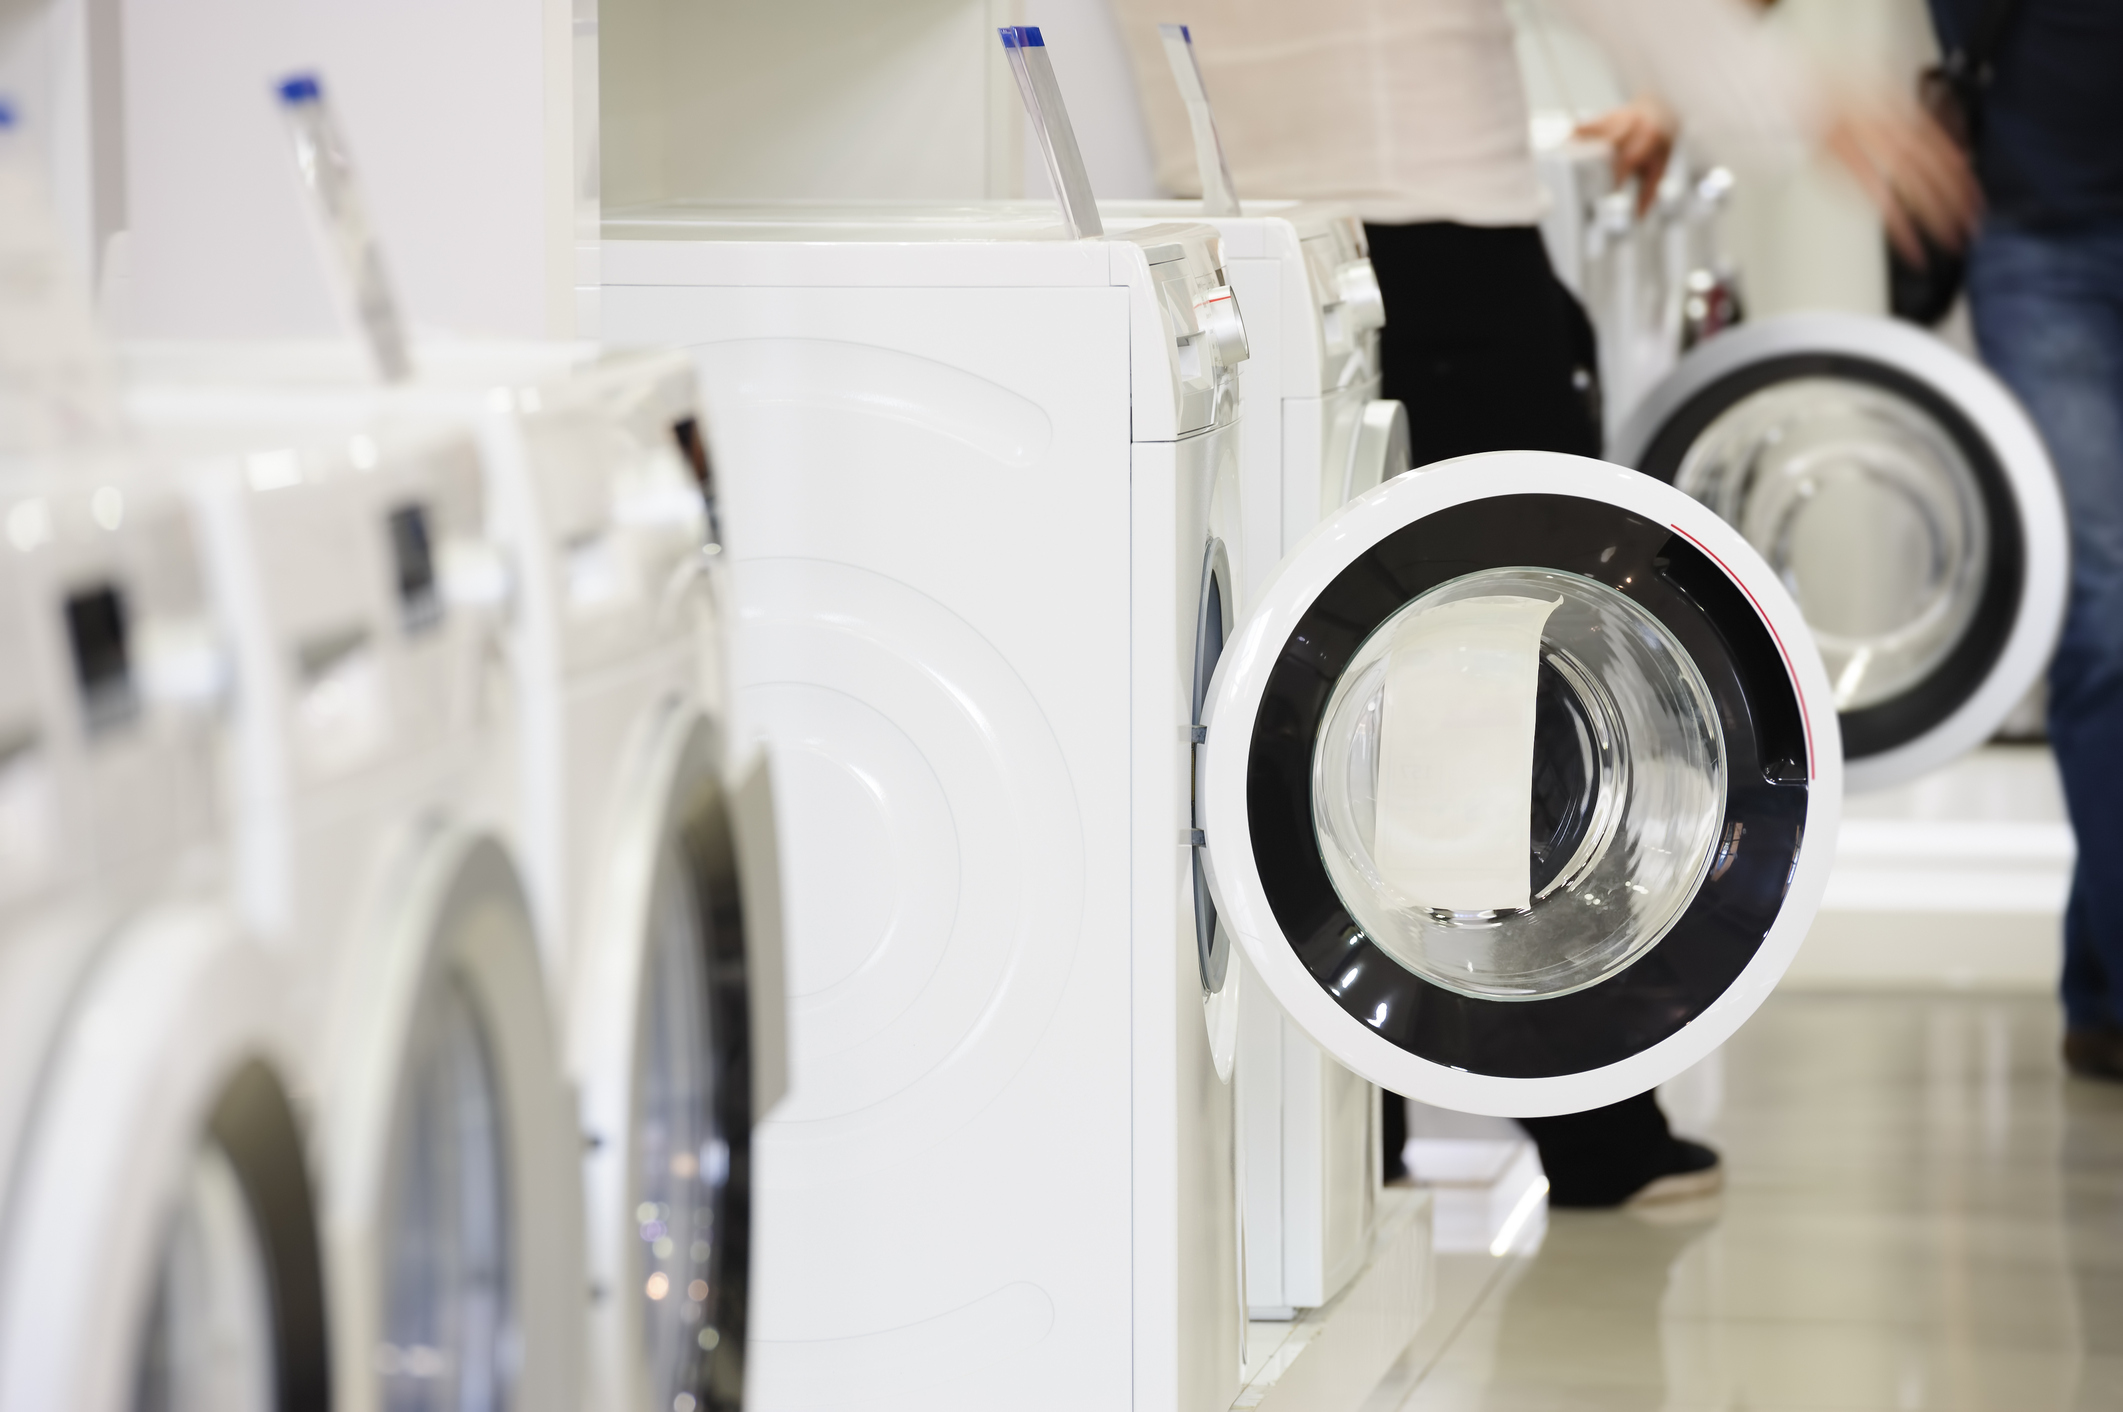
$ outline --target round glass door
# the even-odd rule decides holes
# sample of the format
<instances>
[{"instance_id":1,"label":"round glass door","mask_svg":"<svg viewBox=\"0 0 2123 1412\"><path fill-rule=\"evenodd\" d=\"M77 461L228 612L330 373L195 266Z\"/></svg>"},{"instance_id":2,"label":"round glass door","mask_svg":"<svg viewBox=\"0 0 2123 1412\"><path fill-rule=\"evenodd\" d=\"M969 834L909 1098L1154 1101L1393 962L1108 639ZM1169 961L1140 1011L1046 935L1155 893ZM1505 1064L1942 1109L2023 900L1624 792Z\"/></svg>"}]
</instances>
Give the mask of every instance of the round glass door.
<instances>
[{"instance_id":1,"label":"round glass door","mask_svg":"<svg viewBox=\"0 0 2123 1412\"><path fill-rule=\"evenodd\" d=\"M1393 1091L1445 1105L1519 1116L1596 1107L1651 1088L1729 1034L1789 962L1823 886L1840 789L1832 709L1817 659L1786 649L1805 629L1769 567L1703 506L1643 476L1572 457L1510 452L1464 459L1397 480L1348 507L1286 562L1232 642L1207 724L1204 806L1208 867L1227 924L1287 1012L1344 1065Z\"/></svg>"},{"instance_id":2,"label":"round glass door","mask_svg":"<svg viewBox=\"0 0 2123 1412\"><path fill-rule=\"evenodd\" d=\"M718 1060L706 972L707 944L689 870L676 846L666 846L654 881L638 1081L639 1108L634 1125L638 1279L646 1386L655 1412L694 1412L708 1405L711 1356L724 1336L717 1319L720 1264L730 1170L730 1147L719 1129L716 1099Z\"/></svg>"},{"instance_id":3,"label":"round glass door","mask_svg":"<svg viewBox=\"0 0 2123 1412\"><path fill-rule=\"evenodd\" d=\"M1713 419L1687 451L1674 475L1674 485L1719 513L1768 558L1805 614L1830 675L1838 708L1847 715L1893 701L1935 676L1974 626L1992 573L1990 527L1980 481L1968 455L1940 423L1904 394L1844 378L1800 377L1750 393Z\"/></svg>"},{"instance_id":4,"label":"round glass door","mask_svg":"<svg viewBox=\"0 0 2123 1412\"><path fill-rule=\"evenodd\" d=\"M1803 315L1721 333L1690 355L1625 428L1616 453L1713 509L1771 564L1803 613L1828 671L1855 785L1877 785L1908 777L1986 738L2041 672L2062 614L2066 533L2052 471L2030 426L2001 385L1934 338L1883 320Z\"/></svg>"},{"instance_id":5,"label":"round glass door","mask_svg":"<svg viewBox=\"0 0 2123 1412\"><path fill-rule=\"evenodd\" d=\"M279 1082L263 1064L245 1064L227 1084L184 1174L164 1241L134 1377L134 1412L270 1412L281 1407L319 1404L328 1395L323 1304L317 1237L299 1130Z\"/></svg>"},{"instance_id":6,"label":"round glass door","mask_svg":"<svg viewBox=\"0 0 2123 1412\"><path fill-rule=\"evenodd\" d=\"M134 1398L136 1412L271 1412L278 1404L269 1272L266 1255L233 1164L218 1144L209 1140L194 1157L165 1246Z\"/></svg>"},{"instance_id":7,"label":"round glass door","mask_svg":"<svg viewBox=\"0 0 2123 1412\"><path fill-rule=\"evenodd\" d=\"M411 1042L403 1111L390 1168L382 1341L373 1357L388 1412L497 1412L513 1404L516 1335L510 1271L510 1211L501 1100L487 1034L463 979L451 974L434 987L416 1018Z\"/></svg>"},{"instance_id":8,"label":"round glass door","mask_svg":"<svg viewBox=\"0 0 2123 1412\"><path fill-rule=\"evenodd\" d=\"M1623 593L1583 574L1506 567L1464 575L1422 593L1376 627L1344 669L1321 719L1312 766L1313 832L1336 893L1367 936L1400 965L1438 986L1471 997L1529 1001L1569 994L1617 974L1667 934L1694 896L1712 857L1725 804L1725 748L1710 689L1684 647L1655 615Z\"/></svg>"}]
</instances>

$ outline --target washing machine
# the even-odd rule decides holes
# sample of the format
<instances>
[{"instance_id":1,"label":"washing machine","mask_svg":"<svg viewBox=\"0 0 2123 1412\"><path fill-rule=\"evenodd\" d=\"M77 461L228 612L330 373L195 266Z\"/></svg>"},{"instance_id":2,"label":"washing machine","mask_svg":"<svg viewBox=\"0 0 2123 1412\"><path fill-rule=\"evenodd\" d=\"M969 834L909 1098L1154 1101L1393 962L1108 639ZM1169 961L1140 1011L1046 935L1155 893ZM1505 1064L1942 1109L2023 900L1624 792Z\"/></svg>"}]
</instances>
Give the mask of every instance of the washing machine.
<instances>
[{"instance_id":1,"label":"washing machine","mask_svg":"<svg viewBox=\"0 0 2123 1412\"><path fill-rule=\"evenodd\" d=\"M658 239L607 238L606 333L618 340L691 345L701 367L722 484L739 627L731 659L740 728L772 740L781 791L791 1002L791 1097L759 1134L753 1387L762 1407L863 1405L903 1394L928 1405L984 1405L1076 1394L1160 1404L1236 1395L1243 1325L1229 1067L1236 1019L1229 950L1195 920L1187 795L1197 633L1234 623L1242 578L1235 371L1246 349L1209 228L1153 226L1107 242L1055 241L1052 217L994 211L639 213Z\"/></svg>"},{"instance_id":2,"label":"washing machine","mask_svg":"<svg viewBox=\"0 0 2123 1412\"><path fill-rule=\"evenodd\" d=\"M1241 613L1230 389L1239 331L1219 332L1218 239L1198 225L1077 242L1000 213L667 208L612 213L603 250L608 337L691 347L700 363L723 482L739 625L733 661L740 725L775 741L790 899L792 1096L759 1137L753 1388L760 1407L1228 1406L1238 1389L1242 1296L1233 1099L1219 1076L1234 945L1314 1044L1364 1079L1428 1100L1505 1115L1573 1111L1643 1091L1714 1047L1763 999L1795 949L1821 892L1841 795L1834 714L1796 609L1744 541L1698 503L1631 471L1561 456L1506 456L1394 478L1321 523ZM1435 672L1454 692L1410 690Z\"/></svg>"},{"instance_id":3,"label":"washing machine","mask_svg":"<svg viewBox=\"0 0 2123 1412\"><path fill-rule=\"evenodd\" d=\"M2011 394L1987 372L1927 332L1888 319L1811 313L1760 321L1720 334L1695 349L1613 437L1614 458L1677 486L1727 518L1771 562L1804 611L1831 678L1853 789L1880 788L1910 779L1987 740L2043 673L2061 626L2068 588L2068 536L2061 496L2040 438Z\"/></svg>"},{"instance_id":4,"label":"washing machine","mask_svg":"<svg viewBox=\"0 0 2123 1412\"><path fill-rule=\"evenodd\" d=\"M1636 186L1616 187L1610 146L1604 142L1570 139L1538 147L1534 162L1548 204L1539 228L1556 277L1582 302L1596 335L1603 419L1611 436L1674 369L1683 353L1711 335L1737 324L1743 317L1740 279L1720 243L1721 222L1734 182L1725 168L1693 169L1684 153L1676 153L1649 204L1640 211Z\"/></svg>"},{"instance_id":5,"label":"washing machine","mask_svg":"<svg viewBox=\"0 0 2123 1412\"><path fill-rule=\"evenodd\" d=\"M126 475L122 459L101 455L57 468L42 486L17 481L5 495L6 542L0 545L0 654L11 665L0 698L6 743L0 769L0 1211L0 1408L265 1407L310 1404L324 1395L323 1296L308 1158L288 1097L289 1056L279 1029L281 970L246 937L227 906L216 836L210 703L218 686L204 647L202 583L182 507Z\"/></svg>"},{"instance_id":6,"label":"washing machine","mask_svg":"<svg viewBox=\"0 0 2123 1412\"><path fill-rule=\"evenodd\" d=\"M1247 318L1251 356L1241 370L1243 507L1248 537L1246 600L1312 525L1352 497L1410 469L1409 429L1402 404L1381 399L1380 331L1386 315L1360 221L1332 208L1289 202L1238 202L1224 160L1212 104L1202 82L1186 26L1159 26L1169 66L1190 116L1204 200L1100 203L1104 223L1119 231L1142 219L1201 220L1223 236L1226 270ZM1241 1147L1246 1300L1252 1318L1284 1319L1332 1300L1372 1255L1382 1166L1382 1116L1377 1089L1327 1057L1262 989L1241 987L1236 1093Z\"/></svg>"},{"instance_id":7,"label":"washing machine","mask_svg":"<svg viewBox=\"0 0 2123 1412\"><path fill-rule=\"evenodd\" d=\"M1107 227L1120 232L1151 219L1197 219L1223 237L1225 270L1246 318L1251 355L1241 369L1240 461L1247 564L1255 580L1243 586L1241 608L1285 554L1324 514L1410 468L1409 430L1403 405L1380 397L1379 333L1385 314L1358 220L1332 209L1291 202L1246 203L1244 216L1202 216L1191 201L1101 202ZM1381 1168L1379 1098L1375 1088L1325 1056L1265 993L1241 993L1237 1093L1244 1172L1246 1301L1254 1317L1286 1319L1331 1300L1371 1255Z\"/></svg>"},{"instance_id":8,"label":"washing machine","mask_svg":"<svg viewBox=\"0 0 2123 1412\"><path fill-rule=\"evenodd\" d=\"M467 428L480 443L492 541L503 557L507 664L515 719L499 735L508 756L509 837L524 865L585 1129L591 1401L611 1407L735 1406L743 1388L749 1130L781 1092L781 1007L771 789L764 761L728 762L719 706L721 634L714 603L713 499L692 361L680 355L606 355L576 344L418 344L416 381L390 389L365 386L353 349L310 345L233 355L195 349L134 347L128 364L136 378L161 384L165 415L225 418L260 382L274 386L273 415Z\"/></svg>"},{"instance_id":9,"label":"washing machine","mask_svg":"<svg viewBox=\"0 0 2123 1412\"><path fill-rule=\"evenodd\" d=\"M224 769L231 898L243 930L289 972L273 1018L289 1054L295 1110L307 1115L325 1272L331 1398L336 1407L576 1406L581 1388L580 1142L528 901L498 816L500 758L491 741L509 711L506 677L493 667L499 622L478 587L489 578L477 448L464 435L290 416L183 417L146 396L128 401L147 453L189 504L231 681Z\"/></svg>"}]
</instances>

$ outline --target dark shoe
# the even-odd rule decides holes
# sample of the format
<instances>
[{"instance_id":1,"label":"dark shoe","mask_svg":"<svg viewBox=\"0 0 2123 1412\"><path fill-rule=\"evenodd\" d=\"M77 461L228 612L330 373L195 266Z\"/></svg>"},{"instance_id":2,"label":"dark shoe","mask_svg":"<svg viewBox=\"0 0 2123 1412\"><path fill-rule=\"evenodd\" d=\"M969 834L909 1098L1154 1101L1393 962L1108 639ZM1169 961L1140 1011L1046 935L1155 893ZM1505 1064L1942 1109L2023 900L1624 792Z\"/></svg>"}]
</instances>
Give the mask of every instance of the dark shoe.
<instances>
[{"instance_id":1,"label":"dark shoe","mask_svg":"<svg viewBox=\"0 0 2123 1412\"><path fill-rule=\"evenodd\" d=\"M2064 1061L2071 1072L2080 1076L2115 1081L2123 1081L2123 1030L2087 1027L2068 1029L2062 1047Z\"/></svg>"},{"instance_id":2,"label":"dark shoe","mask_svg":"<svg viewBox=\"0 0 2123 1412\"><path fill-rule=\"evenodd\" d=\"M1519 1120L1538 1145L1543 1168L1550 1182L1549 1205L1554 1208L1611 1209L1645 1198L1656 1200L1713 1192L1721 1182L1717 1154L1707 1147L1675 1138L1651 1091L1607 1107L1573 1114Z\"/></svg>"},{"instance_id":3,"label":"dark shoe","mask_svg":"<svg viewBox=\"0 0 2123 1412\"><path fill-rule=\"evenodd\" d=\"M1683 1139L1673 1139L1668 1171L1645 1184L1627 1199L1626 1206L1637 1207L1699 1199L1716 1194L1723 1187L1723 1169L1719 1154L1708 1146Z\"/></svg>"}]
</instances>

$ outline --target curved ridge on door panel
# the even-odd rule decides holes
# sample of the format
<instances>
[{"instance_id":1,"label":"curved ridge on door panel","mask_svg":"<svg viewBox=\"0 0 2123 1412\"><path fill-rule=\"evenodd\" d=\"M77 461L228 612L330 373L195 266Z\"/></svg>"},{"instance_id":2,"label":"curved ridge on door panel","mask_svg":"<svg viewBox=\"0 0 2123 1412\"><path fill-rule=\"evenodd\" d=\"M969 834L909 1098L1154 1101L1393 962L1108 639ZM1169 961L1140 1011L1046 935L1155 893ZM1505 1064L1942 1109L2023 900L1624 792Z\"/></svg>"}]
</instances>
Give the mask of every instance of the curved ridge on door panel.
<instances>
[{"instance_id":1,"label":"curved ridge on door panel","mask_svg":"<svg viewBox=\"0 0 2123 1412\"><path fill-rule=\"evenodd\" d=\"M1034 697L1000 653L962 618L904 584L866 570L817 561L767 560L739 564L742 602L775 606L745 610L742 712L785 752L809 753L833 773L794 770L780 804L788 827L797 833L828 825L820 816L845 802L848 784L870 791L879 826L836 833L855 844L906 828L947 826L958 847L950 872L904 878L885 860L837 861L835 878L791 878L793 956L833 929L832 915L855 875L896 888L888 928L871 932L809 973L812 988L791 998L791 1095L765 1130L781 1186L842 1183L855 1168L885 1165L926 1148L1003 1091L1039 1042L1060 1003L1082 933L1084 849L1075 792L1059 743ZM885 949L923 948L923 963L873 964Z\"/></svg>"},{"instance_id":2,"label":"curved ridge on door panel","mask_svg":"<svg viewBox=\"0 0 2123 1412\"><path fill-rule=\"evenodd\" d=\"M820 414L860 417L871 423L893 424L952 443L1008 468L1028 469L1042 460L1053 441L1052 421L1038 404L995 382L937 360L902 351L841 340L802 338L751 338L694 346L712 400L727 397L743 401L754 418L765 408L782 407L801 415L790 430L800 436L819 434L813 420ZM727 427L733 419L719 415L714 421Z\"/></svg>"}]
</instances>

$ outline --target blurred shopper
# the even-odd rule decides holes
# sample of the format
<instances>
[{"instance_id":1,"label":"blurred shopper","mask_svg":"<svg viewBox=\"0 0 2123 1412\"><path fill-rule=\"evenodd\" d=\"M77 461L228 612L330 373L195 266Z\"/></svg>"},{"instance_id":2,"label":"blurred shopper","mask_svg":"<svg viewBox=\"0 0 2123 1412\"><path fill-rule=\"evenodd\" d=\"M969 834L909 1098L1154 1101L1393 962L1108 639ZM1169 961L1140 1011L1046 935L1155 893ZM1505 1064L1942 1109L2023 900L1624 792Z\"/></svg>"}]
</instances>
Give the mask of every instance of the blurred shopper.
<instances>
[{"instance_id":1,"label":"blurred shopper","mask_svg":"<svg viewBox=\"0 0 2123 1412\"><path fill-rule=\"evenodd\" d=\"M1988 206L1982 229L1970 252L1967 289L1980 354L2025 404L2047 443L2070 511L2073 562L2070 607L2050 676L2049 725L2079 849L2065 925L2065 1060L2079 1074L2123 1080L2123 0L1930 0L1943 51L1970 48L1986 27L2000 25L1988 74L1974 75L1972 126L1975 167Z\"/></svg>"},{"instance_id":2,"label":"blurred shopper","mask_svg":"<svg viewBox=\"0 0 2123 1412\"><path fill-rule=\"evenodd\" d=\"M1407 403L1417 464L1495 449L1537 449L1597 456L1602 447L1593 335L1582 309L1553 275L1536 225L1545 205L1529 145L1529 122L1505 0L1185 0L1113 0L1137 64L1164 185L1177 192L1198 191L1189 127L1168 78L1154 25L1183 18L1190 25L1238 191L1257 197L1324 199L1348 205L1364 218L1389 317L1383 344L1385 395ZM1833 90L1764 32L1740 0L1566 0L1565 8L1651 96L1587 126L1614 145L1618 176L1654 181L1670 154L1677 117L1719 157L1761 168L1788 164L1823 146L1840 158L1879 206L1896 245L1915 256L1919 229L1958 249L1974 219L1975 189L1958 151L1908 98ZM1540 1149L1554 1205L1603 1206L1714 1191L1722 1177L1715 1152L1673 1137L1652 1093L1607 1108L1524 1123ZM1404 1108L1387 1102L1387 1177L1403 1176Z\"/></svg>"}]
</instances>

